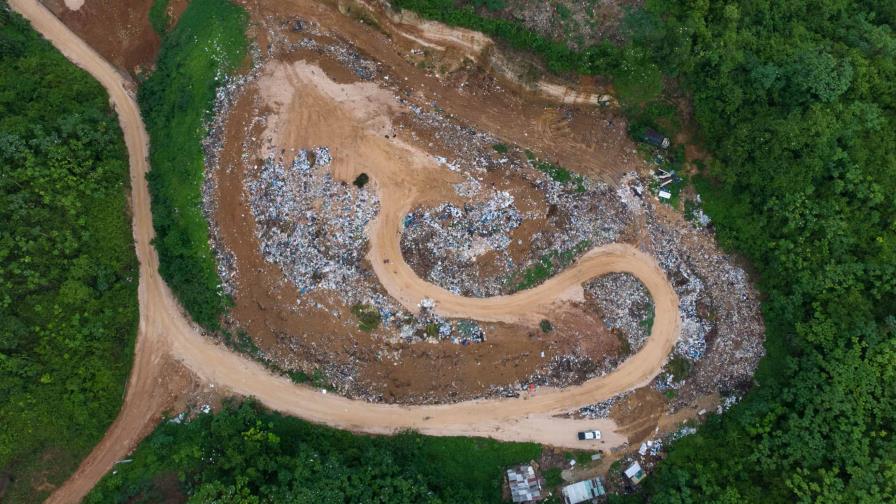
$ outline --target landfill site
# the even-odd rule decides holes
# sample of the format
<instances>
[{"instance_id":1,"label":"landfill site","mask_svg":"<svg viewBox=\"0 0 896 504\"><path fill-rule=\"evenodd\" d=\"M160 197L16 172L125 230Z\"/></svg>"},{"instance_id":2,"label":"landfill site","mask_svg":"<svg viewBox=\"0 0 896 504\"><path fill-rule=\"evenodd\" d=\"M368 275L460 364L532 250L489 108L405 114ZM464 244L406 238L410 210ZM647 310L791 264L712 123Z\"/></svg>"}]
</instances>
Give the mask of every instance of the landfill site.
<instances>
[{"instance_id":1,"label":"landfill site","mask_svg":"<svg viewBox=\"0 0 896 504\"><path fill-rule=\"evenodd\" d=\"M607 374L640 349L652 330L654 301L636 276L622 271L580 280L543 310L516 317L461 313L438 299L439 295L494 300L538 286L561 271L574 271L579 261L601 247L627 245L658 263L679 299L681 331L663 371L644 388L581 408L575 415L584 418L651 418L641 437L651 434L661 417L700 403L720 407L748 385L762 352L763 330L757 295L743 269L715 245L711 221L699 209L699 196L685 188L675 203L688 202L688 215L671 205L667 190L681 179L663 168L664 146L630 140L622 113L600 81L584 82L575 93L554 82L514 80L509 56L480 34L448 29L378 5L339 3L339 10L312 2L262 2L251 7L252 58L245 72L221 88L205 147L207 162L204 202L224 288L236 302L226 322L230 330L251 337L256 358L331 392L375 403L440 404L481 398L529 396L545 388L562 388ZM425 285L421 294L396 295L406 284Z\"/></svg>"},{"instance_id":2,"label":"landfill site","mask_svg":"<svg viewBox=\"0 0 896 504\"><path fill-rule=\"evenodd\" d=\"M511 51L482 34L422 20L383 1L238 0L248 13L250 56L232 77L224 76L207 125L202 203L223 289L234 301L219 333L205 333L186 316L158 272L146 176L148 139L130 87L150 65L158 43L146 21L118 2L88 3L80 11L59 0L46 1L58 20L28 0L15 1L54 43L70 49L70 59L101 78L120 117L130 153L134 228L141 268L140 323L131 378L119 418L60 495L77 502L104 473L119 463L160 418L197 406L204 413L229 396L253 397L268 408L332 427L375 435L409 430L435 436L483 436L505 441L534 441L546 446L542 458L505 471L506 497L518 503L545 498L545 471L560 469L567 502L633 489L664 455L664 446L694 432L700 419L733 406L744 393L763 354L764 331L757 292L740 262L716 246L712 220L702 211L700 197L688 183L695 159L672 162L675 148L699 155L698 148L654 130L633 134L608 82L596 77L563 81L548 75L535 57ZM127 45L104 35L105 23L121 24L128 18ZM168 15L176 18L187 2L172 2ZM87 47L88 41L115 69Z\"/></svg>"}]
</instances>

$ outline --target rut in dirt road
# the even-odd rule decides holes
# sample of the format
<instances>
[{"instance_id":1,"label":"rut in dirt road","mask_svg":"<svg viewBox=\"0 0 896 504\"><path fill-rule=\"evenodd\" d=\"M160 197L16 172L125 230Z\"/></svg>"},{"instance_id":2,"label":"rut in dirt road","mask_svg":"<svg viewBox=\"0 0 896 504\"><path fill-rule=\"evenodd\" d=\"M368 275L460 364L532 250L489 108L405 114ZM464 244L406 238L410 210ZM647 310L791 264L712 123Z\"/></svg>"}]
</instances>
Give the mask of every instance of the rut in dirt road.
<instances>
[{"instance_id":1,"label":"rut in dirt road","mask_svg":"<svg viewBox=\"0 0 896 504\"><path fill-rule=\"evenodd\" d=\"M642 349L609 374L563 390L546 390L531 398L471 401L455 404L412 407L375 404L329 395L270 374L264 367L206 339L185 316L157 271L158 259L151 242L154 235L146 180L148 139L139 110L121 75L35 0L9 0L12 8L27 18L37 30L73 62L88 71L107 89L120 119L130 157L134 234L140 266L140 319L134 364L123 408L106 435L68 482L51 495L49 502L79 502L118 459L126 457L152 425L159 406L158 386L161 375L160 364L169 353L201 379L240 395L253 396L272 409L331 426L369 433L391 433L401 429L415 429L425 434L483 436L503 440L534 441L557 446L575 446L581 448L613 447L626 441L624 437L613 432L610 420L586 421L553 417L557 414L612 397L618 393L647 384L659 372L679 333L678 298L654 260L628 245L613 245L593 250L572 267L536 288L500 298L464 298L447 293L417 277L398 254L397 211L384 211L374 233L372 257L391 256L393 268L376 270L387 291L402 302L411 302L423 295L435 298L444 313L473 318L530 318L534 306L541 310L551 309L551 303L593 276L616 271L633 272L646 287L655 301L656 317L652 333ZM605 440L588 446L575 440L575 431L586 426L606 428Z\"/></svg>"}]
</instances>

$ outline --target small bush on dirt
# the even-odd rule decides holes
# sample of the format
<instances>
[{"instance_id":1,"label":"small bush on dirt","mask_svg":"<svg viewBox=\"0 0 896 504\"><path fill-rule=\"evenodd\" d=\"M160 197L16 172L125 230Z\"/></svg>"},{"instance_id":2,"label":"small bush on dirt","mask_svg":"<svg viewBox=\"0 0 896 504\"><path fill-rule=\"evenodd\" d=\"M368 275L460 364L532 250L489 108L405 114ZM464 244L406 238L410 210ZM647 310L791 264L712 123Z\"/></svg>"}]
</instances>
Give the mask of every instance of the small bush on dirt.
<instances>
[{"instance_id":1,"label":"small bush on dirt","mask_svg":"<svg viewBox=\"0 0 896 504\"><path fill-rule=\"evenodd\" d=\"M676 355L670 359L667 365L667 369L675 381L680 381L684 379L689 375L692 365L690 361L681 355Z\"/></svg>"},{"instance_id":2,"label":"small bush on dirt","mask_svg":"<svg viewBox=\"0 0 896 504\"><path fill-rule=\"evenodd\" d=\"M365 304L357 304L351 307L351 313L359 319L359 328L366 332L370 332L377 328L381 321L381 316L377 308L373 306Z\"/></svg>"},{"instance_id":3,"label":"small bush on dirt","mask_svg":"<svg viewBox=\"0 0 896 504\"><path fill-rule=\"evenodd\" d=\"M363 188L369 181L369 176L365 173L361 173L361 174L357 176L353 182L354 185L359 188Z\"/></svg>"},{"instance_id":4,"label":"small bush on dirt","mask_svg":"<svg viewBox=\"0 0 896 504\"><path fill-rule=\"evenodd\" d=\"M545 319L541 321L539 325L543 333L548 333L552 331L553 330L553 326L550 321L549 321Z\"/></svg>"},{"instance_id":5,"label":"small bush on dirt","mask_svg":"<svg viewBox=\"0 0 896 504\"><path fill-rule=\"evenodd\" d=\"M495 151L501 154L506 154L509 150L506 144L501 143L497 143L492 146Z\"/></svg>"}]
</instances>

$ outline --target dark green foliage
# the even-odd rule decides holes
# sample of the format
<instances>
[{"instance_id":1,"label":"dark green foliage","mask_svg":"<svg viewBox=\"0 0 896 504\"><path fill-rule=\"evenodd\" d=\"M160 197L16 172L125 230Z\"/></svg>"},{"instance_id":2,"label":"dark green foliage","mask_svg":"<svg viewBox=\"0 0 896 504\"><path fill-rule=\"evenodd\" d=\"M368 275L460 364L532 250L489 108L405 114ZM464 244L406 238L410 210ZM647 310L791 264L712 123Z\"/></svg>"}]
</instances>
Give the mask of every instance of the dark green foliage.
<instances>
[{"instance_id":1,"label":"dark green foliage","mask_svg":"<svg viewBox=\"0 0 896 504\"><path fill-rule=\"evenodd\" d=\"M243 59L246 47L244 31L247 16L243 10L226 0L193 0L183 13L177 25L164 37L156 70L140 88L139 99L142 113L151 139L149 184L152 197L153 218L157 236L155 242L160 261L160 272L194 320L207 328L216 329L229 301L221 290L213 253L209 245L209 232L201 207L201 187L203 182L204 160L201 143L206 131L204 125L213 103L220 76L233 70Z\"/></svg>"},{"instance_id":2,"label":"dark green foliage","mask_svg":"<svg viewBox=\"0 0 896 504\"><path fill-rule=\"evenodd\" d=\"M508 148L506 144L501 143L497 143L492 146L495 151L501 154L505 154L508 152Z\"/></svg>"},{"instance_id":3,"label":"dark green foliage","mask_svg":"<svg viewBox=\"0 0 896 504\"><path fill-rule=\"evenodd\" d=\"M543 333L548 333L552 331L553 330L553 326L549 320L543 319L542 321L541 319L539 326Z\"/></svg>"},{"instance_id":4,"label":"dark green foliage","mask_svg":"<svg viewBox=\"0 0 896 504\"><path fill-rule=\"evenodd\" d=\"M359 319L359 328L366 332L372 331L378 327L381 321L381 315L379 311L375 306L364 304L357 304L351 307L351 312Z\"/></svg>"},{"instance_id":5,"label":"dark green foliage","mask_svg":"<svg viewBox=\"0 0 896 504\"><path fill-rule=\"evenodd\" d=\"M563 482L561 474L563 469L556 467L553 468L550 468L543 471L543 475L545 482L545 486L550 489L561 485Z\"/></svg>"},{"instance_id":6,"label":"dark green foliage","mask_svg":"<svg viewBox=\"0 0 896 504\"><path fill-rule=\"evenodd\" d=\"M496 12L502 10L507 6L505 0L473 0L473 5L477 7L483 7L492 12Z\"/></svg>"},{"instance_id":7,"label":"dark green foliage","mask_svg":"<svg viewBox=\"0 0 896 504\"><path fill-rule=\"evenodd\" d=\"M117 466L117 474L106 476L87 498L87 503L158 502L163 492L156 483L165 475L176 474L180 490L196 502L392 503L500 503L503 469L512 464L537 459L541 452L539 445L520 443L498 443L490 440L466 438L431 438L405 432L391 438L356 435L264 411L252 403L240 405L228 405L221 413L202 415L185 424L163 423L136 451L130 464Z\"/></svg>"},{"instance_id":8,"label":"dark green foliage","mask_svg":"<svg viewBox=\"0 0 896 504\"><path fill-rule=\"evenodd\" d=\"M361 174L357 176L353 182L354 185L359 188L363 188L369 181L369 176L365 173L361 173Z\"/></svg>"},{"instance_id":9,"label":"dark green foliage","mask_svg":"<svg viewBox=\"0 0 896 504\"><path fill-rule=\"evenodd\" d=\"M0 6L0 272L0 474L10 473L14 480L3 502L38 502L48 495L40 483L60 484L100 438L119 410L130 365L137 320L137 267L127 210L128 162L121 131L104 89L86 73L70 63L3 2Z\"/></svg>"},{"instance_id":10,"label":"dark green foliage","mask_svg":"<svg viewBox=\"0 0 896 504\"><path fill-rule=\"evenodd\" d=\"M689 374L692 366L690 361L680 355L674 355L669 361L667 365L667 369L675 381L680 381L686 378Z\"/></svg>"},{"instance_id":11,"label":"dark green foliage","mask_svg":"<svg viewBox=\"0 0 896 504\"><path fill-rule=\"evenodd\" d=\"M896 496L896 335L896 175L896 40L891 2L817 2L788 0L780 2L695 3L682 1L649 1L641 20L650 27L637 42L652 47L667 72L676 74L693 94L694 114L714 160L695 182L723 243L744 253L758 269L767 299L764 305L768 354L757 375L759 386L739 406L676 445L669 458L647 482L652 502L894 502Z\"/></svg>"},{"instance_id":12,"label":"dark green foliage","mask_svg":"<svg viewBox=\"0 0 896 504\"><path fill-rule=\"evenodd\" d=\"M154 0L148 15L150 23L158 35L162 36L167 32L170 22L167 12L168 5L170 0Z\"/></svg>"}]
</instances>

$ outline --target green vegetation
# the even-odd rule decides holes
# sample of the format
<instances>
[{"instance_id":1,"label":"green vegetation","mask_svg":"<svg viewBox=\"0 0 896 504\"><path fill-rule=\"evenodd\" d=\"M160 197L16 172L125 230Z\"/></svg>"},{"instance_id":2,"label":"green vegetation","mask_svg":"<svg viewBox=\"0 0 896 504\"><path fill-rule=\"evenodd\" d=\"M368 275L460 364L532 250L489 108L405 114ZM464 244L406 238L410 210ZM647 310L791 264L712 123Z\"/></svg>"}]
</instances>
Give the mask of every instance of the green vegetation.
<instances>
[{"instance_id":1,"label":"green vegetation","mask_svg":"<svg viewBox=\"0 0 896 504\"><path fill-rule=\"evenodd\" d=\"M722 243L746 255L758 269L765 298L768 355L755 378L759 384L742 403L721 417L713 417L698 433L677 443L666 462L646 482L651 502L890 502L896 499L896 320L896 157L896 89L891 85L896 79L896 12L891 3L847 1L829 3L787 0L780 2L731 2L709 5L678 1L650 1L640 17L640 43L652 47L667 72L679 78L693 94L693 109L705 142L715 159L696 182Z\"/></svg>"},{"instance_id":2,"label":"green vegetation","mask_svg":"<svg viewBox=\"0 0 896 504\"><path fill-rule=\"evenodd\" d=\"M157 235L155 242L160 261L160 272L194 320L207 328L218 329L220 317L230 302L221 290L213 253L209 245L209 232L201 207L201 187L203 182L204 160L201 143L206 133L204 126L222 76L234 70L244 57L247 43L244 34L246 15L242 9L226 0L193 0L183 13L176 26L164 36L156 70L139 88L139 102L151 141L150 161L152 168L147 178L152 196L153 219Z\"/></svg>"},{"instance_id":3,"label":"green vegetation","mask_svg":"<svg viewBox=\"0 0 896 504\"><path fill-rule=\"evenodd\" d=\"M362 173L357 176L353 182L354 185L359 188L363 188L369 181L369 177L366 173Z\"/></svg>"},{"instance_id":4,"label":"green vegetation","mask_svg":"<svg viewBox=\"0 0 896 504\"><path fill-rule=\"evenodd\" d=\"M92 77L69 62L4 3L0 3L0 220L3 224L0 233L0 474L14 478L2 500L6 502L39 502L47 496L46 484L57 485L67 478L102 435L119 411L130 366L137 321L137 293L138 269L127 210L128 164L122 133L104 90Z\"/></svg>"},{"instance_id":5,"label":"green vegetation","mask_svg":"<svg viewBox=\"0 0 896 504\"><path fill-rule=\"evenodd\" d=\"M148 15L150 23L156 33L162 36L167 32L170 22L167 11L170 0L154 0Z\"/></svg>"},{"instance_id":6,"label":"green vegetation","mask_svg":"<svg viewBox=\"0 0 896 504\"><path fill-rule=\"evenodd\" d=\"M669 361L666 367L668 371L676 382L680 381L684 379L689 375L692 365L690 361L684 357L676 354Z\"/></svg>"},{"instance_id":7,"label":"green vegetation","mask_svg":"<svg viewBox=\"0 0 896 504\"><path fill-rule=\"evenodd\" d=\"M313 424L265 411L250 402L241 405L229 404L220 413L200 415L185 424L163 423L134 453L132 463L116 466L117 473L107 475L86 499L87 503L176 501L186 496L195 502L430 503L500 503L503 469L513 464L539 458L541 449L538 445L525 443L504 443L472 438L431 438L412 433L403 433L393 437L362 436Z\"/></svg>"},{"instance_id":8,"label":"green vegetation","mask_svg":"<svg viewBox=\"0 0 896 504\"><path fill-rule=\"evenodd\" d=\"M533 167L549 176L553 180L560 183L566 183L575 184L577 192L585 192L584 179L581 175L575 174L562 166L545 161L536 159L533 153L527 150L526 155Z\"/></svg>"},{"instance_id":9,"label":"green vegetation","mask_svg":"<svg viewBox=\"0 0 896 504\"><path fill-rule=\"evenodd\" d=\"M578 450L577 451L567 452L564 453L564 458L568 461L575 460L577 465L585 465L591 463L591 452Z\"/></svg>"},{"instance_id":10,"label":"green vegetation","mask_svg":"<svg viewBox=\"0 0 896 504\"><path fill-rule=\"evenodd\" d=\"M545 482L545 486L549 488L553 488L561 485L563 482L561 474L562 473L562 469L558 467L553 467L543 471L543 475Z\"/></svg>"},{"instance_id":11,"label":"green vegetation","mask_svg":"<svg viewBox=\"0 0 896 504\"><path fill-rule=\"evenodd\" d=\"M652 300L649 304L645 317L640 323L647 333L647 335L651 333L655 318L655 306Z\"/></svg>"},{"instance_id":12,"label":"green vegetation","mask_svg":"<svg viewBox=\"0 0 896 504\"><path fill-rule=\"evenodd\" d=\"M374 306L366 304L357 304L351 307L351 313L357 317L359 321L359 328L366 332L370 332L377 328L381 321L381 315L378 309ZM435 329L436 335L438 331L437 325ZM427 334L431 331L427 326Z\"/></svg>"},{"instance_id":13,"label":"green vegetation","mask_svg":"<svg viewBox=\"0 0 896 504\"><path fill-rule=\"evenodd\" d=\"M543 319L542 321L541 319L539 326L543 333L548 333L552 331L553 330L553 326L549 320Z\"/></svg>"},{"instance_id":14,"label":"green vegetation","mask_svg":"<svg viewBox=\"0 0 896 504\"><path fill-rule=\"evenodd\" d=\"M495 151L501 154L506 154L509 150L506 144L501 143L497 143L492 146Z\"/></svg>"},{"instance_id":15,"label":"green vegetation","mask_svg":"<svg viewBox=\"0 0 896 504\"><path fill-rule=\"evenodd\" d=\"M583 252L590 246L590 242L586 240L579 243L573 248L560 253L552 251L542 256L539 261L525 269L517 275L511 278L511 283L516 283L512 291L518 291L527 289L540 284L552 276L555 272L560 270L571 264L575 259L579 255Z\"/></svg>"}]
</instances>

